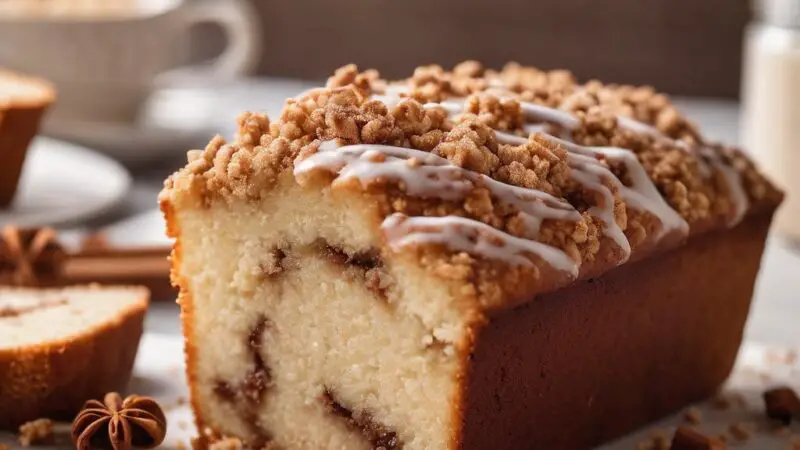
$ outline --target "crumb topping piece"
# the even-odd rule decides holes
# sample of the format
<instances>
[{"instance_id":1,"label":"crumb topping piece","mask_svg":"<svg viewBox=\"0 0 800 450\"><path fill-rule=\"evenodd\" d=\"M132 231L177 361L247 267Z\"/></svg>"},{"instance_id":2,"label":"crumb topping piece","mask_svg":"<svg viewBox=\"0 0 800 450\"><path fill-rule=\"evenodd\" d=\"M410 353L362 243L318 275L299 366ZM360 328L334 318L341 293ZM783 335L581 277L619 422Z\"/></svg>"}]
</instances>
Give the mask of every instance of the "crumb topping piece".
<instances>
[{"instance_id":1,"label":"crumb topping piece","mask_svg":"<svg viewBox=\"0 0 800 450\"><path fill-rule=\"evenodd\" d=\"M676 431L672 439L670 450L724 450L726 447L723 441L716 438L707 436L690 427L680 426Z\"/></svg>"},{"instance_id":2,"label":"crumb topping piece","mask_svg":"<svg viewBox=\"0 0 800 450\"><path fill-rule=\"evenodd\" d=\"M25 423L19 427L19 442L24 447L35 445L51 443L54 439L53 426L53 422L49 419L45 418L41 418Z\"/></svg>"},{"instance_id":3,"label":"crumb topping piece","mask_svg":"<svg viewBox=\"0 0 800 450\"><path fill-rule=\"evenodd\" d=\"M785 425L789 425L793 419L800 419L800 398L794 390L788 387L778 387L764 392L763 396L765 403L767 417L773 420L779 421Z\"/></svg>"}]
</instances>

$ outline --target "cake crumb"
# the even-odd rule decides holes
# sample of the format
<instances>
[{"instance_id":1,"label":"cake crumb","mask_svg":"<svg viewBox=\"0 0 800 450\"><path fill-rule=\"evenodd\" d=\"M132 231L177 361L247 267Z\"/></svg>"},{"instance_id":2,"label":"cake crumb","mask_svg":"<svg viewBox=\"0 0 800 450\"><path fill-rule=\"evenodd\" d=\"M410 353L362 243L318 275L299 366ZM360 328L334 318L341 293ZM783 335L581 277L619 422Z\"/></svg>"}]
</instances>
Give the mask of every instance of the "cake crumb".
<instances>
[{"instance_id":1,"label":"cake crumb","mask_svg":"<svg viewBox=\"0 0 800 450\"><path fill-rule=\"evenodd\" d=\"M774 435L784 437L789 437L791 434L791 429L788 427L782 424L776 424L771 427L770 432Z\"/></svg>"},{"instance_id":2,"label":"cake crumb","mask_svg":"<svg viewBox=\"0 0 800 450\"><path fill-rule=\"evenodd\" d=\"M675 432L668 450L723 450L725 446L724 442L714 437L707 436L692 428L681 426Z\"/></svg>"},{"instance_id":3,"label":"cake crumb","mask_svg":"<svg viewBox=\"0 0 800 450\"><path fill-rule=\"evenodd\" d=\"M690 424L697 425L701 423L702 419L702 413L699 408L692 406L687 409L684 413L684 420Z\"/></svg>"},{"instance_id":4,"label":"cake crumb","mask_svg":"<svg viewBox=\"0 0 800 450\"><path fill-rule=\"evenodd\" d=\"M763 393L763 398L765 403L766 415L770 419L779 421L785 425L789 425L794 418L800 417L800 398L794 390L789 387L778 387L773 389L768 390Z\"/></svg>"},{"instance_id":5,"label":"cake crumb","mask_svg":"<svg viewBox=\"0 0 800 450\"><path fill-rule=\"evenodd\" d=\"M728 430L735 440L739 441L745 441L749 440L752 436L752 424L744 422L738 422L733 424L728 427Z\"/></svg>"},{"instance_id":6,"label":"cake crumb","mask_svg":"<svg viewBox=\"0 0 800 450\"><path fill-rule=\"evenodd\" d=\"M735 392L727 392L725 393L718 393L712 401L712 407L717 410L725 411L734 407L739 408L744 408L747 406L747 402L742 394Z\"/></svg>"},{"instance_id":7,"label":"cake crumb","mask_svg":"<svg viewBox=\"0 0 800 450\"><path fill-rule=\"evenodd\" d=\"M19 427L19 441L22 446L26 447L37 444L48 443L53 442L53 422L49 419L41 418L25 423Z\"/></svg>"},{"instance_id":8,"label":"cake crumb","mask_svg":"<svg viewBox=\"0 0 800 450\"><path fill-rule=\"evenodd\" d=\"M178 441L175 446L175 450L188 450L189 447L182 441Z\"/></svg>"},{"instance_id":9,"label":"cake crumb","mask_svg":"<svg viewBox=\"0 0 800 450\"><path fill-rule=\"evenodd\" d=\"M718 410L725 411L731 408L732 404L731 400L727 395L722 393L718 393L712 400L711 404L714 409Z\"/></svg>"},{"instance_id":10,"label":"cake crumb","mask_svg":"<svg viewBox=\"0 0 800 450\"><path fill-rule=\"evenodd\" d=\"M244 447L241 441L237 438L226 438L213 443L209 446L208 450L242 450Z\"/></svg>"},{"instance_id":11,"label":"cake crumb","mask_svg":"<svg viewBox=\"0 0 800 450\"><path fill-rule=\"evenodd\" d=\"M670 450L670 440L668 436L667 431L663 429L653 429L650 433L649 447L643 447L647 450Z\"/></svg>"},{"instance_id":12,"label":"cake crumb","mask_svg":"<svg viewBox=\"0 0 800 450\"><path fill-rule=\"evenodd\" d=\"M668 437L664 436L660 437L659 437L654 440L654 450L670 450L670 441Z\"/></svg>"},{"instance_id":13,"label":"cake crumb","mask_svg":"<svg viewBox=\"0 0 800 450\"><path fill-rule=\"evenodd\" d=\"M182 430L186 430L188 427L188 423L184 420L179 420L178 423L178 427Z\"/></svg>"}]
</instances>

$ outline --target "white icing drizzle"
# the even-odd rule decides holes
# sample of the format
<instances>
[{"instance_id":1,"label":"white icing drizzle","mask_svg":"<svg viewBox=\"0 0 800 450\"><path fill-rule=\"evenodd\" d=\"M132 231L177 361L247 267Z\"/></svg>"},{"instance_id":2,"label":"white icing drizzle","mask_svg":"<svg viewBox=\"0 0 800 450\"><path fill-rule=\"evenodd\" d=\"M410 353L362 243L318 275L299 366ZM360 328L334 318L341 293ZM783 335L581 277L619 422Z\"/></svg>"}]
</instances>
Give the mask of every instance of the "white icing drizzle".
<instances>
[{"instance_id":1,"label":"white icing drizzle","mask_svg":"<svg viewBox=\"0 0 800 450\"><path fill-rule=\"evenodd\" d=\"M689 231L689 226L682 216L669 205L659 191L634 153L625 149L614 147L592 147L582 146L568 141L553 137L552 139L566 148L571 155L580 155L589 156L596 160L597 155L601 155L610 161L618 162L624 165L632 186L627 186L606 167L598 163L596 171L602 170L603 177L616 184L621 196L629 206L636 210L649 212L656 216L662 223L662 229L655 239L659 239L669 232L677 231L682 235L687 235Z\"/></svg>"},{"instance_id":2,"label":"white icing drizzle","mask_svg":"<svg viewBox=\"0 0 800 450\"><path fill-rule=\"evenodd\" d=\"M461 251L522 266L534 265L526 254L539 256L555 269L577 277L580 265L560 249L533 240L538 234L542 221L548 219L578 221L581 215L568 203L544 192L501 183L487 176L452 165L448 160L424 151L381 145L354 145L337 148L334 141L323 142L317 153L297 164L294 170L295 176L322 168L338 175L334 183L357 179L364 185L379 179L389 179L403 183L406 193L419 197L454 200L465 197L476 186L485 186L493 197L517 208L526 228L526 237L514 236L479 221L457 216L435 217L410 217L396 213L386 218L381 226L390 247L394 249L423 244L441 244L454 251ZM624 252L623 263L630 255L630 243L615 220L613 191L604 182L611 182L631 208L652 213L662 222L662 229L656 240L671 231L689 234L688 224L663 198L634 153L622 148L581 146L571 141L547 135L566 149L573 180L602 195L603 204L591 207L588 212L603 222L605 235L612 239ZM526 102L519 102L528 123L523 127L526 133L544 132L550 122L571 131L580 125L580 120L566 111ZM748 202L739 174L710 148L697 149L726 178L735 206L735 213L729 225L737 224L746 213ZM408 99L401 95L408 92L408 86L390 84L383 95L373 95L371 99L381 101L391 108ZM425 103L424 108L444 108L452 117L464 112L465 98L453 98L439 103ZM618 117L619 125L634 132L663 135L654 127L625 117ZM624 165L632 184L627 187L599 160L599 156ZM529 139L496 130L498 142L517 145L528 143ZM505 98L512 95L494 84L490 91Z\"/></svg>"},{"instance_id":3,"label":"white icing drizzle","mask_svg":"<svg viewBox=\"0 0 800 450\"><path fill-rule=\"evenodd\" d=\"M529 122L546 122L553 123L568 129L573 129L578 127L581 123L578 119L568 112L528 102L520 102L521 108Z\"/></svg>"},{"instance_id":4,"label":"white icing drizzle","mask_svg":"<svg viewBox=\"0 0 800 450\"><path fill-rule=\"evenodd\" d=\"M435 217L408 217L399 213L395 213L385 219L381 227L391 248L398 250L404 247L425 244L441 244L454 251L461 251L491 259L499 259L515 265L531 267L533 263L525 254L530 253L540 257L556 270L568 273L573 277L577 277L580 265L570 258L561 250L539 242L516 237L478 221L455 216Z\"/></svg>"},{"instance_id":5,"label":"white icing drizzle","mask_svg":"<svg viewBox=\"0 0 800 450\"><path fill-rule=\"evenodd\" d=\"M662 134L654 127L648 124L629 118L625 116L618 115L616 116L617 122L622 128L638 133L643 134L658 135Z\"/></svg>"},{"instance_id":6,"label":"white icing drizzle","mask_svg":"<svg viewBox=\"0 0 800 450\"><path fill-rule=\"evenodd\" d=\"M613 240L623 250L623 257L620 263L627 261L631 252L630 244L623 231L614 218L614 193L601 181L606 178L622 186L618 179L597 160L593 159L593 164L577 163L570 159L570 165L572 169L572 178L579 183L599 192L603 197L604 206L595 206L589 209L589 214L601 220L605 225L604 233ZM521 103L527 119L539 122L556 123L564 128L571 129L579 125L578 120L566 112L528 103ZM426 103L424 107L429 108L442 107L452 116L463 112L464 102L450 100L440 103ZM528 139L499 131L495 131L498 141L515 145L528 143ZM572 144L570 148L575 153L577 148L585 149L577 152L579 154L594 154L592 150ZM526 132L539 132L534 127L543 129L546 125L535 124L526 126ZM666 228L672 223L663 218L664 228L661 233L666 233ZM666 204L659 194L656 190L657 198ZM560 142L566 142L555 137L547 135ZM639 162L631 152L634 161ZM638 205L644 206L643 202L637 202ZM688 224L684 229L688 233ZM669 208L672 213L677 214Z\"/></svg>"},{"instance_id":7,"label":"white icing drizzle","mask_svg":"<svg viewBox=\"0 0 800 450\"><path fill-rule=\"evenodd\" d=\"M682 141L673 139L665 135L654 127L623 116L617 116L618 123L625 128L636 132L649 134L670 141L675 145L687 151L696 151L702 158L697 159L701 175L709 178L712 174L711 168L721 173L725 179L734 208L733 213L727 224L730 228L736 225L744 218L750 204L741 176L731 165L724 162L714 149L706 146L699 146L694 148Z\"/></svg>"},{"instance_id":8,"label":"white icing drizzle","mask_svg":"<svg viewBox=\"0 0 800 450\"><path fill-rule=\"evenodd\" d=\"M720 172L726 180L734 207L734 212L728 223L730 227L734 226L742 220L749 207L749 201L740 174L728 164L723 161L714 151L706 147L699 147L697 151L709 161L712 168ZM532 103L520 101L521 108L527 120L537 124L527 125L523 128L526 133L545 132L537 122L553 123L569 130L576 128L581 123L578 119L566 111ZM693 149L681 141L673 140L651 125L621 115L616 117L618 123L621 127L637 133L654 135L672 141L689 152ZM648 195L651 204L662 203L656 207L661 214L657 214L664 224L665 228L677 229L684 233L688 233L688 226L682 218L676 219L677 212L668 207L672 212L665 210L662 206L667 205L663 198L658 202L654 196ZM486 92L501 98L514 98L514 93L501 85L494 82ZM711 176L712 171L708 164L702 159L698 157L698 163L701 174L706 177ZM626 166L629 170L635 165L626 161ZM636 165L641 166L637 157ZM457 99L463 103L463 99ZM665 218L669 223L664 222Z\"/></svg>"},{"instance_id":9,"label":"white icing drizzle","mask_svg":"<svg viewBox=\"0 0 800 450\"><path fill-rule=\"evenodd\" d=\"M631 246L621 227L615 221L615 199L613 191L603 183L603 179L608 179L609 172L596 158L577 154L569 154L568 161L571 168L571 178L586 187L600 193L603 198L603 206L594 205L588 210L589 214L600 219L605 225L605 232L623 251L624 257L618 264L624 263L631 255Z\"/></svg>"},{"instance_id":10,"label":"white icing drizzle","mask_svg":"<svg viewBox=\"0 0 800 450\"><path fill-rule=\"evenodd\" d=\"M580 221L580 214L568 203L545 192L504 184L484 175L452 165L448 160L424 151L383 145L353 145L336 148L334 141L327 141L320 146L320 151L297 164L294 170L295 176L317 169L323 169L339 174L334 183L356 178L363 183L379 179L390 179L404 182L407 194L448 200L465 197L475 186L485 186L493 197L517 208L526 228L526 237L516 237L473 219L452 216L442 217L420 217L406 218L401 214L395 214L386 218L382 226L389 245L395 249L411 245L431 243L442 244L455 251L464 251L489 258L501 259L512 264L530 266L533 262L524 255L530 253L537 255L557 270L577 276L579 263L574 261L561 250L533 240L538 233L543 219ZM418 160L420 164L409 162L412 158Z\"/></svg>"},{"instance_id":11,"label":"white icing drizzle","mask_svg":"<svg viewBox=\"0 0 800 450\"><path fill-rule=\"evenodd\" d=\"M575 164L574 158L570 158L569 164L573 170L573 179L599 192L606 199L614 196L609 188L600 181L605 178L616 185L625 201L634 209L650 212L662 222L662 228L655 238L657 240L673 230L683 235L688 235L689 225L664 199L634 153L628 150L614 147L587 147L547 134L548 138L561 144L572 155L581 155L595 157L602 155L610 161L616 161L624 164L633 182L631 186L625 186L613 173L598 162L594 164ZM527 118L534 121L555 123L569 130L579 126L579 120L567 112L525 102L520 102ZM613 219L614 202L605 201L603 207L594 207L588 212L605 223L605 234L613 239L628 255L630 246L623 232ZM528 142L527 138L496 130L498 142L515 145L520 145ZM525 129L526 132L536 132L529 124ZM436 107L437 103L429 103L425 107Z\"/></svg>"},{"instance_id":12,"label":"white icing drizzle","mask_svg":"<svg viewBox=\"0 0 800 450\"><path fill-rule=\"evenodd\" d=\"M698 150L701 156L705 157L710 163L712 167L720 172L726 180L733 205L734 210L728 222L729 227L736 226L745 216L750 204L741 176L732 166L724 162L720 156L711 148L701 146Z\"/></svg>"},{"instance_id":13,"label":"white icing drizzle","mask_svg":"<svg viewBox=\"0 0 800 450\"><path fill-rule=\"evenodd\" d=\"M526 237L535 238L538 234L542 221L548 219L570 221L580 221L580 215L570 204L545 192L506 184L495 180L490 177L452 165L448 160L428 152L400 147L380 145L353 145L336 148L334 141L326 141L320 147L320 151L296 165L293 174L298 175L317 169L323 169L339 174L334 184L357 178L363 185L378 179L402 181L408 194L422 198L437 198L445 200L453 200L464 198L478 185L488 189L492 197L517 208L526 228ZM408 161L413 158L421 163L415 167Z\"/></svg>"}]
</instances>

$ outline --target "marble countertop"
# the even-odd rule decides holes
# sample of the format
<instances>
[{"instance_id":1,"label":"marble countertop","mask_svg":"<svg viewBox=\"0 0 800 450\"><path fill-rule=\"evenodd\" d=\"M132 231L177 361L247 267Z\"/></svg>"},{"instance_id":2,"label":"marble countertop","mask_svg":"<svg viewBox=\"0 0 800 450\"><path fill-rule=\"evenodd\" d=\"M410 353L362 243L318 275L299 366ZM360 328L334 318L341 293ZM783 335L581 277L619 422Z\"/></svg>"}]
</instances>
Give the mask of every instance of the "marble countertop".
<instances>
[{"instance_id":1,"label":"marble countertop","mask_svg":"<svg viewBox=\"0 0 800 450\"><path fill-rule=\"evenodd\" d=\"M198 127L227 136L231 136L235 126L235 117L244 110L265 111L274 118L280 109L283 99L314 85L298 81L297 80L248 80L210 88L200 85L162 91L153 99L150 120L178 128ZM797 324L800 313L800 250L777 238L772 238L768 244L756 290L752 312L746 333L746 339L773 345L800 346L800 328ZM165 176L183 163L185 151L178 149L164 160L134 170L135 184L121 212L122 217L144 213L143 218L134 221L137 234L159 234L162 228L158 214L153 211L156 197ZM739 112L737 102L720 100L678 98L675 102L700 125L706 135L713 139L731 143L738 142ZM154 303L147 319L147 330L171 334L179 334L178 311L173 301Z\"/></svg>"}]
</instances>

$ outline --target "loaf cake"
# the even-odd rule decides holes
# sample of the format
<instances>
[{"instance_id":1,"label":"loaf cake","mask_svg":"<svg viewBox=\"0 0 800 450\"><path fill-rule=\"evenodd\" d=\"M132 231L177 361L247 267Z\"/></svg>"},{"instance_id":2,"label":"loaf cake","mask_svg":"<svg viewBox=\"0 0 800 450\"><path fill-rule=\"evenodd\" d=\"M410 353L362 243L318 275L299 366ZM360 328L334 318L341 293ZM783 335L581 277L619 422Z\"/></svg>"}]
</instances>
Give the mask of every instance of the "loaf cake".
<instances>
[{"instance_id":1,"label":"loaf cake","mask_svg":"<svg viewBox=\"0 0 800 450\"><path fill-rule=\"evenodd\" d=\"M100 398L107 392L124 390L129 380L143 327L144 314L147 308L149 294L145 288L125 287L81 286L57 289L41 289L4 287L0 288L0 429L13 429L23 423L43 417L71 421L87 399Z\"/></svg>"},{"instance_id":2,"label":"loaf cake","mask_svg":"<svg viewBox=\"0 0 800 450\"><path fill-rule=\"evenodd\" d=\"M0 158L3 162L0 166L0 207L4 207L11 203L15 193L29 144L38 131L40 121L45 110L55 100L55 93L53 87L45 81L16 74L12 72L0 69Z\"/></svg>"},{"instance_id":3,"label":"loaf cake","mask_svg":"<svg viewBox=\"0 0 800 450\"><path fill-rule=\"evenodd\" d=\"M179 288L191 402L202 437L199 447L220 439L239 438L250 448L291 449L580 449L606 441L714 392L728 374L738 350L770 218L782 196L739 150L708 142L665 96L647 88L577 82L570 73L510 65L497 72L468 61L447 72L439 66L419 67L409 79L391 82L350 65L339 69L324 86L288 100L277 121L251 112L240 116L238 134L230 144L216 136L204 150L189 151L188 165L167 179L159 200L174 244L172 280Z\"/></svg>"}]
</instances>

